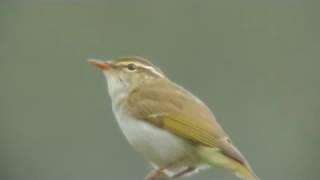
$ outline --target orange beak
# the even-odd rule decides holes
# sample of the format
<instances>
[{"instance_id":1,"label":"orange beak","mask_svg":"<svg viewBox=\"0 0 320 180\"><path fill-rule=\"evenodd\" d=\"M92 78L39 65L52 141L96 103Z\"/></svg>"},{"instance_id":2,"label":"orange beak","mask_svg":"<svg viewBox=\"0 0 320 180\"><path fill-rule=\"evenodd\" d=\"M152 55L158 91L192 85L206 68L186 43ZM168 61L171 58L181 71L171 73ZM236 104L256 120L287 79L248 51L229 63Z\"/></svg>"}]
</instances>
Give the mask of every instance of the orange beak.
<instances>
[{"instance_id":1,"label":"orange beak","mask_svg":"<svg viewBox=\"0 0 320 180\"><path fill-rule=\"evenodd\" d=\"M111 64L107 62L100 61L95 59L89 59L88 62L94 65L98 68L102 70L108 70L112 68L112 64Z\"/></svg>"}]
</instances>

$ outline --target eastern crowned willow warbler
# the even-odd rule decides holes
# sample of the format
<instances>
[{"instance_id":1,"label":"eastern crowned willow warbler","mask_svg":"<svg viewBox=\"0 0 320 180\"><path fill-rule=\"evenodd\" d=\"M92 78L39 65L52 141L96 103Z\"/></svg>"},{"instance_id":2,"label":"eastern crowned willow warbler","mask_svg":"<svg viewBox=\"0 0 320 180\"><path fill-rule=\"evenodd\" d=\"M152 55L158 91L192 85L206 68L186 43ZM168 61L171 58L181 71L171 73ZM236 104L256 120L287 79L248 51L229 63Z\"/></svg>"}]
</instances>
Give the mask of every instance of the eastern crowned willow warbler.
<instances>
[{"instance_id":1,"label":"eastern crowned willow warbler","mask_svg":"<svg viewBox=\"0 0 320 180\"><path fill-rule=\"evenodd\" d=\"M168 79L160 69L144 58L132 56L133 57L124 57L110 61L105 62L92 59L88 61L93 64L103 71L108 83L108 89L112 102L113 111L121 129L129 142L144 158L151 162L154 168L145 178L145 180L153 180L165 177L171 179L182 177L212 166L222 167L235 173L237 176L246 180L257 180L258 178L254 173L247 161L232 143L230 139L216 120L213 114L207 106L200 100L182 87Z\"/></svg>"}]
</instances>

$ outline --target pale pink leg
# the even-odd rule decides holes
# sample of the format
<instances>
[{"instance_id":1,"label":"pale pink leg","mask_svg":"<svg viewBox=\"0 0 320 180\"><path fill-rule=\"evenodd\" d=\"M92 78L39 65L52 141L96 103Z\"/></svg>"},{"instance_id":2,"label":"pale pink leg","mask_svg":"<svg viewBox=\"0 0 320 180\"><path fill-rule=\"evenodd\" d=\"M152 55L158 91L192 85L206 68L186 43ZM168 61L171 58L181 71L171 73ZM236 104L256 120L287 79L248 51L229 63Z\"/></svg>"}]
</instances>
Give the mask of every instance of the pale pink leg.
<instances>
[{"instance_id":1,"label":"pale pink leg","mask_svg":"<svg viewBox=\"0 0 320 180\"><path fill-rule=\"evenodd\" d=\"M175 163L171 162L169 163L164 166L157 169L152 170L145 178L145 180L163 180L168 179L170 178L166 175L165 174L163 171L168 168L172 166Z\"/></svg>"},{"instance_id":2,"label":"pale pink leg","mask_svg":"<svg viewBox=\"0 0 320 180\"><path fill-rule=\"evenodd\" d=\"M144 180L166 180L170 179L163 171L163 169L157 169L153 170L149 173L148 174L145 178Z\"/></svg>"},{"instance_id":3,"label":"pale pink leg","mask_svg":"<svg viewBox=\"0 0 320 180\"><path fill-rule=\"evenodd\" d=\"M195 168L190 166L188 167L184 170L174 175L172 178L173 179L182 177L187 174L190 173L195 170Z\"/></svg>"}]
</instances>

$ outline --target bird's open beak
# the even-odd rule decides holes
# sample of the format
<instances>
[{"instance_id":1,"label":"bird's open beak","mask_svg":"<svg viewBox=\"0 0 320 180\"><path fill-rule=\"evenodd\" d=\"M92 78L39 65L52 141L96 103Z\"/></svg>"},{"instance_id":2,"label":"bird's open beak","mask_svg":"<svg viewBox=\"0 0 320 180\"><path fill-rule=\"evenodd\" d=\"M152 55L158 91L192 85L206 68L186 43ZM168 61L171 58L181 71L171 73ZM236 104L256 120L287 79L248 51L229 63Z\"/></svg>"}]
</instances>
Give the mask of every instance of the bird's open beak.
<instances>
[{"instance_id":1,"label":"bird's open beak","mask_svg":"<svg viewBox=\"0 0 320 180\"><path fill-rule=\"evenodd\" d=\"M107 62L100 61L95 59L89 59L88 62L94 65L98 68L102 70L108 70L112 68L112 64Z\"/></svg>"}]
</instances>

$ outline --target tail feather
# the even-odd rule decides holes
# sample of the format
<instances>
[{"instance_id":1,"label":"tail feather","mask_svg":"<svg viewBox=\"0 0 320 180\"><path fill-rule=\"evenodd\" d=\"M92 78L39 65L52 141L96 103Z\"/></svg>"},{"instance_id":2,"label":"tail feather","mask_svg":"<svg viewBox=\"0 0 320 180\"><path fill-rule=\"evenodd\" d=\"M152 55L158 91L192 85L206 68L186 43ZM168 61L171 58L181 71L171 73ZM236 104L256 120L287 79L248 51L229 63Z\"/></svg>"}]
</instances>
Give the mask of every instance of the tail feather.
<instances>
[{"instance_id":1,"label":"tail feather","mask_svg":"<svg viewBox=\"0 0 320 180\"><path fill-rule=\"evenodd\" d=\"M202 159L210 165L213 166L221 167L229 170L236 174L235 175L244 180L259 180L259 178L255 175L253 171L250 167L246 161L244 164L237 161L225 155L220 149L216 148L212 148L208 147L200 146L197 152L201 159Z\"/></svg>"}]
</instances>

